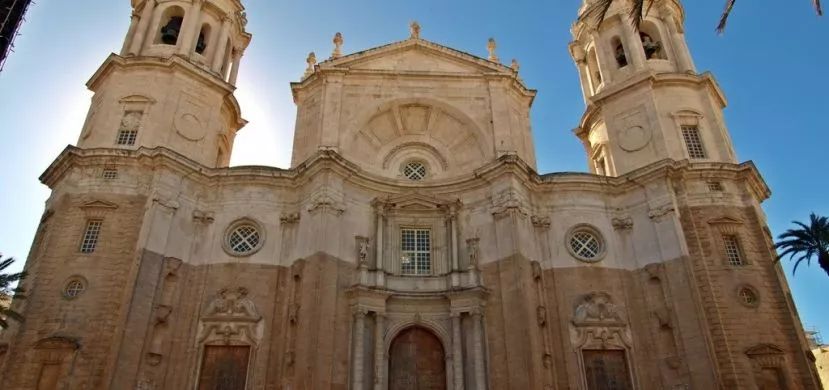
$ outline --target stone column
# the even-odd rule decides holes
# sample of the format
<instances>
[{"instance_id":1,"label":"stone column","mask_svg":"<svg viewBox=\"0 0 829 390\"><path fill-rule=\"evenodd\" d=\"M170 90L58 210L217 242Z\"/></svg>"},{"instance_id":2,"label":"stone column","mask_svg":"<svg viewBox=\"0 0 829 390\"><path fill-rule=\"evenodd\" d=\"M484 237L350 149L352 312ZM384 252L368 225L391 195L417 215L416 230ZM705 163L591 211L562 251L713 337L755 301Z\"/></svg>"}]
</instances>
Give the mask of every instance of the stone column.
<instances>
[{"instance_id":1,"label":"stone column","mask_svg":"<svg viewBox=\"0 0 829 390\"><path fill-rule=\"evenodd\" d=\"M144 44L145 39L149 29L156 3L156 0L146 0L144 7L141 12L138 26L136 29L134 37L131 41L129 50L127 54L132 55L139 55Z\"/></svg>"},{"instance_id":2,"label":"stone column","mask_svg":"<svg viewBox=\"0 0 829 390\"><path fill-rule=\"evenodd\" d=\"M373 388L376 390L383 390L385 361L384 357L385 353L384 332L384 313L375 312L375 327L374 364L374 384Z\"/></svg>"},{"instance_id":3,"label":"stone column","mask_svg":"<svg viewBox=\"0 0 829 390\"><path fill-rule=\"evenodd\" d=\"M586 61L582 60L577 62L577 67L581 83L580 82L583 95L583 99L587 102L588 98L592 95L595 88L593 88L592 83Z\"/></svg>"},{"instance_id":4,"label":"stone column","mask_svg":"<svg viewBox=\"0 0 829 390\"><path fill-rule=\"evenodd\" d=\"M185 19L182 24L182 34L179 39L179 53L188 57L192 50L200 28L201 16L201 11L203 0L193 0L190 9L185 15Z\"/></svg>"},{"instance_id":5,"label":"stone column","mask_svg":"<svg viewBox=\"0 0 829 390\"><path fill-rule=\"evenodd\" d=\"M376 256L375 260L376 270L377 285L380 286L384 285L384 276L383 251L384 239L383 241L384 232L383 225L384 221L384 217L382 209L383 205L378 205L377 208L376 234L375 243Z\"/></svg>"},{"instance_id":6,"label":"stone column","mask_svg":"<svg viewBox=\"0 0 829 390\"><path fill-rule=\"evenodd\" d=\"M632 21L630 17L625 14L621 15L624 34L624 39L626 43L626 53L635 70L641 70L645 68L646 60L644 51L641 40L632 26Z\"/></svg>"},{"instance_id":7,"label":"stone column","mask_svg":"<svg viewBox=\"0 0 829 390\"><path fill-rule=\"evenodd\" d=\"M364 389L363 383L364 355L364 341L365 319L367 312L363 309L357 309L354 314L355 319L354 324L354 352L353 356L354 360L352 366L353 370L352 383L352 389L356 390L360 390Z\"/></svg>"},{"instance_id":8,"label":"stone column","mask_svg":"<svg viewBox=\"0 0 829 390\"><path fill-rule=\"evenodd\" d=\"M231 19L229 15L226 15L223 19L220 35L215 44L217 46L215 51L214 49L214 55L211 68L215 73L220 73L227 47L227 42L231 25Z\"/></svg>"},{"instance_id":9,"label":"stone column","mask_svg":"<svg viewBox=\"0 0 829 390\"><path fill-rule=\"evenodd\" d=\"M452 345L454 384L454 390L464 390L464 379L463 358L461 334L462 334L460 313L451 313L452 329Z\"/></svg>"},{"instance_id":10,"label":"stone column","mask_svg":"<svg viewBox=\"0 0 829 390\"><path fill-rule=\"evenodd\" d=\"M453 211L449 217L451 237L451 245L452 267L452 271L455 272L459 270L459 261L458 242L457 219L457 214Z\"/></svg>"},{"instance_id":11,"label":"stone column","mask_svg":"<svg viewBox=\"0 0 829 390\"><path fill-rule=\"evenodd\" d=\"M140 19L140 15L135 12L131 12L131 22L122 47L120 53L121 56L125 56L128 52L135 35Z\"/></svg>"},{"instance_id":12,"label":"stone column","mask_svg":"<svg viewBox=\"0 0 829 390\"><path fill-rule=\"evenodd\" d=\"M670 40L673 48L675 59L678 69L682 72L691 73L695 73L694 65L690 56L687 45L682 33L678 31L675 19L672 12L670 9L663 11L662 19L668 30L668 37L664 40Z\"/></svg>"},{"instance_id":13,"label":"stone column","mask_svg":"<svg viewBox=\"0 0 829 390\"><path fill-rule=\"evenodd\" d=\"M235 85L237 80L242 54L241 51L234 50L233 64L229 79L228 81L231 85Z\"/></svg>"},{"instance_id":14,"label":"stone column","mask_svg":"<svg viewBox=\"0 0 829 390\"><path fill-rule=\"evenodd\" d=\"M475 355L474 360L474 370L476 386L478 390L482 390L487 388L485 381L485 377L483 345L483 333L482 326L483 314L482 309L476 309L472 311L473 327L473 335L474 339L473 344L473 350Z\"/></svg>"}]
</instances>

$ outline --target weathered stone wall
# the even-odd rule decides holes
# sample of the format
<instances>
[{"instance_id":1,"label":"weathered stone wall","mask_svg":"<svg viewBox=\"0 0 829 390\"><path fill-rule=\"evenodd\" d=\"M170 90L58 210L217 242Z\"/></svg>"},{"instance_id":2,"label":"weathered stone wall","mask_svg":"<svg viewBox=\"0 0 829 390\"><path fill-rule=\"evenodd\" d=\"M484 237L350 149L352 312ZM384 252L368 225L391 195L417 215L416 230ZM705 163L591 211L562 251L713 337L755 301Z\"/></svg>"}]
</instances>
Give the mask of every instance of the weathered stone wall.
<instances>
[{"instance_id":1,"label":"weathered stone wall","mask_svg":"<svg viewBox=\"0 0 829 390\"><path fill-rule=\"evenodd\" d=\"M55 375L60 378L59 383L70 388L108 388L107 380L112 374L116 355L120 348L125 315L133 289L132 283L140 255L134 251L143 218L146 198L138 195L55 193L50 201L49 215L42 223L41 247L32 251L33 260L26 268L33 276L24 284L30 294L21 309L27 320L9 333L11 340L10 358L3 375L3 388L35 388L40 377ZM103 222L97 246L93 253L85 254L79 251L88 218L97 218ZM75 279L83 280L86 285L85 291L75 299L66 298L63 293L68 282Z\"/></svg>"}]
</instances>

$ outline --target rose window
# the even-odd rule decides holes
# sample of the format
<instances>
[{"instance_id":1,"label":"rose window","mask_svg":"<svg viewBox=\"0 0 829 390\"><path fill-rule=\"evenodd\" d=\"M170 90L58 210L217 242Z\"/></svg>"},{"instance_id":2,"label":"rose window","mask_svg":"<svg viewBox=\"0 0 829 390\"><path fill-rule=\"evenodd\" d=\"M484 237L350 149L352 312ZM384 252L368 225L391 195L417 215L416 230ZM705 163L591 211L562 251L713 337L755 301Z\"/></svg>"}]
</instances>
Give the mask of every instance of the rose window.
<instances>
[{"instance_id":1,"label":"rose window","mask_svg":"<svg viewBox=\"0 0 829 390\"><path fill-rule=\"evenodd\" d=\"M243 224L234 228L229 235L227 244L229 249L235 254L242 255L247 254L257 249L260 242L260 235L258 230L255 226L248 224Z\"/></svg>"}]
</instances>

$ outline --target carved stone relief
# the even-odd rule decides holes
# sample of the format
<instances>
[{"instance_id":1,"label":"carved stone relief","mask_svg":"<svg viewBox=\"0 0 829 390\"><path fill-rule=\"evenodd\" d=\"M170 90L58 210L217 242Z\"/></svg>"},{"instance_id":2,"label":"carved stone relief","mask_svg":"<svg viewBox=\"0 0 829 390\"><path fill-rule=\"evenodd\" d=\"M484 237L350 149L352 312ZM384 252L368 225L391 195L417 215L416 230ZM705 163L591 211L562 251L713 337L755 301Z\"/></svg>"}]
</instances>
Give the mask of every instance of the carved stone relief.
<instances>
[{"instance_id":1,"label":"carved stone relief","mask_svg":"<svg viewBox=\"0 0 829 390\"><path fill-rule=\"evenodd\" d=\"M630 331L620 307L614 303L610 294L602 291L595 291L582 295L575 305L573 318L571 322L571 340L577 352L585 348L612 349L630 349L633 345Z\"/></svg>"},{"instance_id":2,"label":"carved stone relief","mask_svg":"<svg viewBox=\"0 0 829 390\"><path fill-rule=\"evenodd\" d=\"M624 217L612 218L611 223L615 230L629 230L633 228L633 219L628 216Z\"/></svg>"},{"instance_id":3,"label":"carved stone relief","mask_svg":"<svg viewBox=\"0 0 829 390\"><path fill-rule=\"evenodd\" d=\"M173 125L178 135L189 141L200 141L207 135L209 111L206 104L199 99L186 93L182 93L179 99L177 110L174 116Z\"/></svg>"},{"instance_id":4,"label":"carved stone relief","mask_svg":"<svg viewBox=\"0 0 829 390\"><path fill-rule=\"evenodd\" d=\"M545 229L550 228L551 224L551 220L550 217L546 216L540 216L534 215L532 216L531 217L531 221L535 227Z\"/></svg>"},{"instance_id":5,"label":"carved stone relief","mask_svg":"<svg viewBox=\"0 0 829 390\"><path fill-rule=\"evenodd\" d=\"M644 127L637 125L633 125L619 132L618 144L621 149L631 153L642 149L651 141L652 133L648 127Z\"/></svg>"},{"instance_id":6,"label":"carved stone relief","mask_svg":"<svg viewBox=\"0 0 829 390\"><path fill-rule=\"evenodd\" d=\"M313 215L321 211L328 213L335 216L340 216L345 210L345 205L340 201L334 198L330 192L326 189L324 189L313 195L312 194L312 199L307 208L308 212Z\"/></svg>"},{"instance_id":7,"label":"carved stone relief","mask_svg":"<svg viewBox=\"0 0 829 390\"><path fill-rule=\"evenodd\" d=\"M500 219L512 214L527 216L528 214L527 208L525 202L522 200L514 189L509 189L499 194L494 197L491 212L493 216L496 220Z\"/></svg>"},{"instance_id":8,"label":"carved stone relief","mask_svg":"<svg viewBox=\"0 0 829 390\"><path fill-rule=\"evenodd\" d=\"M228 344L233 340L253 345L257 345L263 334L262 318L253 302L248 296L248 290L242 286L233 289L223 288L218 291L201 316L198 335L198 340L203 343L216 342Z\"/></svg>"}]
</instances>

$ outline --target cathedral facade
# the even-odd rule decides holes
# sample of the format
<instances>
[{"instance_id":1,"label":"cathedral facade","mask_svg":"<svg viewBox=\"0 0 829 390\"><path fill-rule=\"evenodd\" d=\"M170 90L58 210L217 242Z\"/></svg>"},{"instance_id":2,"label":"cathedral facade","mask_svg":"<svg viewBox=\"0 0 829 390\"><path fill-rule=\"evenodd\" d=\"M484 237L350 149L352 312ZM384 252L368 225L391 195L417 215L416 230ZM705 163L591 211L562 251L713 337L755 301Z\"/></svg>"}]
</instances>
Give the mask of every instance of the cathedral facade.
<instances>
[{"instance_id":1,"label":"cathedral facade","mask_svg":"<svg viewBox=\"0 0 829 390\"><path fill-rule=\"evenodd\" d=\"M574 133L584 145L590 173L538 173L529 113L536 93L521 80L517 62L503 64L491 39L488 58L480 58L424 39L416 22L405 40L351 54L341 53L342 35L335 35L333 52L319 63L312 52L304 77L290 86L297 109L291 168L228 166L236 133L246 124L233 93L243 53L251 40L240 0L132 0L133 15L121 53L110 55L87 83L95 95L76 146L67 146L40 178L51 190L26 266L28 299L13 304L28 320L4 332L0 386L4 389L291 389L416 390L469 389L819 389L813 362L760 206L771 193L752 162L737 162L722 115L726 100L711 73L697 73L683 35L683 8L674 0L657 1L638 32L632 28L626 11L612 8L601 27L579 14L569 48L581 80L586 110Z\"/></svg>"}]
</instances>

